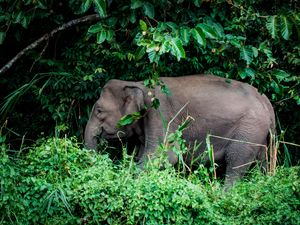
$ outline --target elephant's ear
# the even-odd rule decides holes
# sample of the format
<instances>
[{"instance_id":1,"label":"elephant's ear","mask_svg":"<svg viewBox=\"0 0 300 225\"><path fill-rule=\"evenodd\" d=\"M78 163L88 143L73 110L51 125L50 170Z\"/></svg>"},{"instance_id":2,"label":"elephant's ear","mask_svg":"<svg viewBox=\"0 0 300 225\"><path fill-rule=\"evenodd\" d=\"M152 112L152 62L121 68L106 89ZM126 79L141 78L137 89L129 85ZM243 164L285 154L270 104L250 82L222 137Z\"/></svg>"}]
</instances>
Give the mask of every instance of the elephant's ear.
<instances>
[{"instance_id":1,"label":"elephant's ear","mask_svg":"<svg viewBox=\"0 0 300 225\"><path fill-rule=\"evenodd\" d=\"M124 88L124 92L125 96L123 100L124 100L124 114L129 114L142 110L144 106L144 94L143 90L139 87L135 86L125 86Z\"/></svg>"}]
</instances>

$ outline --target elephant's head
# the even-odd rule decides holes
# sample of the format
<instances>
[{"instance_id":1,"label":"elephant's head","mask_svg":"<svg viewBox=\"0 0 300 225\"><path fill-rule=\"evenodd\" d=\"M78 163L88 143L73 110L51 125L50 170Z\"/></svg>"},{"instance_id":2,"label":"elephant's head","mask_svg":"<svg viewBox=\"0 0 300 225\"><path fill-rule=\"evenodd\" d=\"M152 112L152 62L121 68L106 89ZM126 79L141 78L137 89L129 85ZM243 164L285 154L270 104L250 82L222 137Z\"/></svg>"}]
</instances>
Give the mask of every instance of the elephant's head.
<instances>
[{"instance_id":1,"label":"elephant's head","mask_svg":"<svg viewBox=\"0 0 300 225\"><path fill-rule=\"evenodd\" d=\"M97 101L94 106L89 120L86 126L85 133L85 143L87 148L92 149L96 149L97 145L97 137L99 136L105 139L115 139L119 137L131 137L134 133L133 129L136 124L129 125L122 128L118 128L117 125L120 119L125 115L130 114L134 112L139 111L143 108L144 104L144 92L143 90L144 86L138 83L134 82L129 82L117 80L111 80L105 85L103 89L100 97Z\"/></svg>"}]
</instances>

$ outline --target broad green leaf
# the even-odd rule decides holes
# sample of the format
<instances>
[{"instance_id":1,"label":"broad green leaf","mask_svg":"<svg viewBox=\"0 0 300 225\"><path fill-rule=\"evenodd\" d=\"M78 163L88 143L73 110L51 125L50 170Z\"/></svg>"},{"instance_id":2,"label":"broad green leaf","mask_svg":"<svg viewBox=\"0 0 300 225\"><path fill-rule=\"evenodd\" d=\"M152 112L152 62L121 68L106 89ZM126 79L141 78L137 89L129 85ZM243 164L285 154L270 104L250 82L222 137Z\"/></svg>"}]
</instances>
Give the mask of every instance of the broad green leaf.
<instances>
[{"instance_id":1,"label":"broad green leaf","mask_svg":"<svg viewBox=\"0 0 300 225\"><path fill-rule=\"evenodd\" d=\"M259 51L262 51L267 57L269 63L272 63L276 62L275 58L274 58L270 47L268 46L267 46L266 42L262 42L259 46Z\"/></svg>"},{"instance_id":2,"label":"broad green leaf","mask_svg":"<svg viewBox=\"0 0 300 225\"><path fill-rule=\"evenodd\" d=\"M84 13L89 9L93 0L85 0L81 5L81 12Z\"/></svg>"},{"instance_id":3,"label":"broad green leaf","mask_svg":"<svg viewBox=\"0 0 300 225\"><path fill-rule=\"evenodd\" d=\"M172 38L170 43L171 43L172 48L171 51L172 54L177 57L177 59L179 62L181 58L185 58L185 51L184 51L182 43L180 39L178 38Z\"/></svg>"},{"instance_id":4,"label":"broad green leaf","mask_svg":"<svg viewBox=\"0 0 300 225\"><path fill-rule=\"evenodd\" d=\"M252 61L253 57L253 53L252 49L248 46L242 46L240 49L240 58L246 61L247 65L249 65Z\"/></svg>"},{"instance_id":5,"label":"broad green leaf","mask_svg":"<svg viewBox=\"0 0 300 225\"><path fill-rule=\"evenodd\" d=\"M107 41L111 41L115 33L114 30L107 30L106 33L106 39Z\"/></svg>"},{"instance_id":6,"label":"broad green leaf","mask_svg":"<svg viewBox=\"0 0 300 225\"><path fill-rule=\"evenodd\" d=\"M118 128L128 125L132 124L134 122L142 117L141 113L139 112L134 112L134 113L123 116L119 121L117 125Z\"/></svg>"},{"instance_id":7,"label":"broad green leaf","mask_svg":"<svg viewBox=\"0 0 300 225\"><path fill-rule=\"evenodd\" d=\"M29 23L30 23L30 20L31 18L27 16L24 16L22 20L20 21L22 26L25 28L27 28Z\"/></svg>"},{"instance_id":8,"label":"broad green leaf","mask_svg":"<svg viewBox=\"0 0 300 225\"><path fill-rule=\"evenodd\" d=\"M216 34L218 39L221 39L225 37L223 36L225 36L223 27L218 23L214 23L210 22L212 23L208 24L208 26L211 26L213 30L214 30Z\"/></svg>"},{"instance_id":9,"label":"broad green leaf","mask_svg":"<svg viewBox=\"0 0 300 225\"><path fill-rule=\"evenodd\" d=\"M278 69L274 70L272 73L272 75L276 75L275 76L279 82L283 81L288 82L292 80L293 79L290 74L285 71Z\"/></svg>"},{"instance_id":10,"label":"broad green leaf","mask_svg":"<svg viewBox=\"0 0 300 225\"><path fill-rule=\"evenodd\" d=\"M267 18L267 21L266 26L273 39L275 39L277 36L278 19L276 15L275 16L271 16Z\"/></svg>"},{"instance_id":11,"label":"broad green leaf","mask_svg":"<svg viewBox=\"0 0 300 225\"><path fill-rule=\"evenodd\" d=\"M115 26L118 20L117 17L111 17L106 20L107 21L107 25L112 27Z\"/></svg>"},{"instance_id":12,"label":"broad green leaf","mask_svg":"<svg viewBox=\"0 0 300 225\"><path fill-rule=\"evenodd\" d=\"M218 34L213 27L209 26L206 24L205 24L201 23L203 24L198 24L197 27L201 29L202 29L202 30L205 34L208 37L214 39L218 39L219 35Z\"/></svg>"},{"instance_id":13,"label":"broad green leaf","mask_svg":"<svg viewBox=\"0 0 300 225\"><path fill-rule=\"evenodd\" d=\"M152 43L148 46L147 47L146 52L149 53L149 52L156 51L156 50L158 46L157 44L153 43Z\"/></svg>"},{"instance_id":14,"label":"broad green leaf","mask_svg":"<svg viewBox=\"0 0 300 225\"><path fill-rule=\"evenodd\" d=\"M165 40L160 47L159 55L160 54L161 55L170 51L171 47L170 40Z\"/></svg>"},{"instance_id":15,"label":"broad green leaf","mask_svg":"<svg viewBox=\"0 0 300 225\"><path fill-rule=\"evenodd\" d=\"M155 32L153 34L153 40L156 42L163 42L165 39L165 35L161 34L159 31L155 30Z\"/></svg>"},{"instance_id":16,"label":"broad green leaf","mask_svg":"<svg viewBox=\"0 0 300 225\"><path fill-rule=\"evenodd\" d=\"M252 47L253 56L256 58L258 55L258 49L256 47Z\"/></svg>"},{"instance_id":17,"label":"broad green leaf","mask_svg":"<svg viewBox=\"0 0 300 225\"><path fill-rule=\"evenodd\" d=\"M246 79L244 78L249 77L253 80L255 79L255 70L254 70L251 68L246 68L240 73L240 77L243 79Z\"/></svg>"},{"instance_id":18,"label":"broad green leaf","mask_svg":"<svg viewBox=\"0 0 300 225\"><path fill-rule=\"evenodd\" d=\"M140 27L143 31L147 31L148 28L146 23L142 20L139 21Z\"/></svg>"},{"instance_id":19,"label":"broad green leaf","mask_svg":"<svg viewBox=\"0 0 300 225\"><path fill-rule=\"evenodd\" d=\"M103 29L102 25L100 23L90 26L90 28L88 30L89 33L93 33L93 34L101 32Z\"/></svg>"},{"instance_id":20,"label":"broad green leaf","mask_svg":"<svg viewBox=\"0 0 300 225\"><path fill-rule=\"evenodd\" d=\"M97 35L97 43L99 44L103 43L106 39L106 31L102 30L104 31L99 32Z\"/></svg>"},{"instance_id":21,"label":"broad green leaf","mask_svg":"<svg viewBox=\"0 0 300 225\"><path fill-rule=\"evenodd\" d=\"M187 45L189 43L191 32L190 34L190 29L186 28L184 28L180 30L181 39L182 39L184 45Z\"/></svg>"},{"instance_id":22,"label":"broad green leaf","mask_svg":"<svg viewBox=\"0 0 300 225\"><path fill-rule=\"evenodd\" d=\"M231 42L229 43L236 47L239 48L241 47L241 42L238 40L232 40L228 41Z\"/></svg>"},{"instance_id":23,"label":"broad green leaf","mask_svg":"<svg viewBox=\"0 0 300 225\"><path fill-rule=\"evenodd\" d=\"M290 36L291 32L292 25L291 23L286 16L280 16L280 30L282 37L286 40L288 40Z\"/></svg>"},{"instance_id":24,"label":"broad green leaf","mask_svg":"<svg viewBox=\"0 0 300 225\"><path fill-rule=\"evenodd\" d=\"M0 32L0 45L4 42L6 35L6 33L4 32Z\"/></svg>"},{"instance_id":25,"label":"broad green leaf","mask_svg":"<svg viewBox=\"0 0 300 225\"><path fill-rule=\"evenodd\" d=\"M173 32L177 31L178 27L176 23L172 22L166 22L165 25L170 28L173 30L171 31L175 31Z\"/></svg>"},{"instance_id":26,"label":"broad green leaf","mask_svg":"<svg viewBox=\"0 0 300 225\"><path fill-rule=\"evenodd\" d=\"M279 85L278 83L273 80L271 83L271 86L275 92L275 93L280 94L281 94L282 90L282 89Z\"/></svg>"},{"instance_id":27,"label":"broad green leaf","mask_svg":"<svg viewBox=\"0 0 300 225\"><path fill-rule=\"evenodd\" d=\"M152 102L151 107L155 108L153 109L158 109L160 105L160 103L159 99L155 98Z\"/></svg>"},{"instance_id":28,"label":"broad green leaf","mask_svg":"<svg viewBox=\"0 0 300 225\"><path fill-rule=\"evenodd\" d=\"M105 17L106 15L106 0L94 0L94 3L96 7L97 12L98 12L100 17Z\"/></svg>"},{"instance_id":29,"label":"broad green leaf","mask_svg":"<svg viewBox=\"0 0 300 225\"><path fill-rule=\"evenodd\" d=\"M198 44L205 47L206 45L206 40L205 35L201 29L196 27L197 28L193 28L191 33L192 33L193 38L198 42Z\"/></svg>"},{"instance_id":30,"label":"broad green leaf","mask_svg":"<svg viewBox=\"0 0 300 225\"><path fill-rule=\"evenodd\" d=\"M130 7L131 9L135 9L139 8L143 6L143 2L139 0L132 0L131 3Z\"/></svg>"},{"instance_id":31,"label":"broad green leaf","mask_svg":"<svg viewBox=\"0 0 300 225\"><path fill-rule=\"evenodd\" d=\"M143 7L145 15L152 19L153 19L155 14L154 7L151 3L145 2L143 3Z\"/></svg>"},{"instance_id":32,"label":"broad green leaf","mask_svg":"<svg viewBox=\"0 0 300 225\"><path fill-rule=\"evenodd\" d=\"M136 12L132 10L130 13L129 18L129 20L132 24L136 23L137 18L135 13Z\"/></svg>"},{"instance_id":33,"label":"broad green leaf","mask_svg":"<svg viewBox=\"0 0 300 225\"><path fill-rule=\"evenodd\" d=\"M135 54L135 58L138 62L138 60L142 59L146 52L144 47L143 46L139 46L136 50L134 56Z\"/></svg>"},{"instance_id":34,"label":"broad green leaf","mask_svg":"<svg viewBox=\"0 0 300 225\"><path fill-rule=\"evenodd\" d=\"M159 57L159 56L155 50L153 51L152 51L148 53L148 57L150 62L151 63L155 62L158 63Z\"/></svg>"},{"instance_id":35,"label":"broad green leaf","mask_svg":"<svg viewBox=\"0 0 300 225\"><path fill-rule=\"evenodd\" d=\"M162 83L161 88L162 93L166 94L167 96L171 96L171 92L169 88L167 87L169 86L167 86L163 84Z\"/></svg>"}]
</instances>

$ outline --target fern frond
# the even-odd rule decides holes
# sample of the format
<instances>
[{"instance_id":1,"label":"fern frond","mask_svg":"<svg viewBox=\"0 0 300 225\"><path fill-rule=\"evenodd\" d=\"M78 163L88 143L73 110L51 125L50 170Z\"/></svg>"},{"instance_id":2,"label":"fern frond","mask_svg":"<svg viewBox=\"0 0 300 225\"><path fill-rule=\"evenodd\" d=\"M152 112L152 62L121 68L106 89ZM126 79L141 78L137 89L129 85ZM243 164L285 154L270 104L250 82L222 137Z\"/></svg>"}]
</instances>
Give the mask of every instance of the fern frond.
<instances>
[{"instance_id":1,"label":"fern frond","mask_svg":"<svg viewBox=\"0 0 300 225\"><path fill-rule=\"evenodd\" d=\"M273 15L275 16L271 16L267 18L266 28L267 28L273 39L275 39L277 37L278 29L278 20L277 15Z\"/></svg>"},{"instance_id":2,"label":"fern frond","mask_svg":"<svg viewBox=\"0 0 300 225\"><path fill-rule=\"evenodd\" d=\"M288 40L291 34L292 25L288 18L288 17L282 15L281 17L280 15L280 28L281 36L286 40Z\"/></svg>"},{"instance_id":3,"label":"fern frond","mask_svg":"<svg viewBox=\"0 0 300 225\"><path fill-rule=\"evenodd\" d=\"M246 61L247 65L248 65L252 62L253 58L253 51L251 47L249 46L242 46L240 49L240 58Z\"/></svg>"}]
</instances>

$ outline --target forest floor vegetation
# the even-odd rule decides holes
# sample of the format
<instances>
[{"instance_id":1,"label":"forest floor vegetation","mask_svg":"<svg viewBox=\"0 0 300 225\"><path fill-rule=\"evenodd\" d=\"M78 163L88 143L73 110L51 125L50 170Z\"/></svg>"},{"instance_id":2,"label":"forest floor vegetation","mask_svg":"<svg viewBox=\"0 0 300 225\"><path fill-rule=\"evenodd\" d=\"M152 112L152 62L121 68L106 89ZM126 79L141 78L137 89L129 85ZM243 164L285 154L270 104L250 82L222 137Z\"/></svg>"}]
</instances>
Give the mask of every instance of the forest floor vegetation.
<instances>
[{"instance_id":1,"label":"forest floor vegetation","mask_svg":"<svg viewBox=\"0 0 300 225\"><path fill-rule=\"evenodd\" d=\"M83 149L75 138L50 138L40 140L26 153L17 153L13 155L7 150L8 146L2 143L0 162L1 171L0 176L1 185L0 212L0 224L7 224L300 224L300 167L292 167L288 168L278 167L274 175L262 175L258 169L254 169L247 177L237 184L229 192L224 192L221 181L215 180L207 168L202 166L188 174L184 174L172 167L161 170L153 166L142 172L138 170L131 156L124 153L122 160L116 162L111 159L108 154L101 154Z\"/></svg>"}]
</instances>

